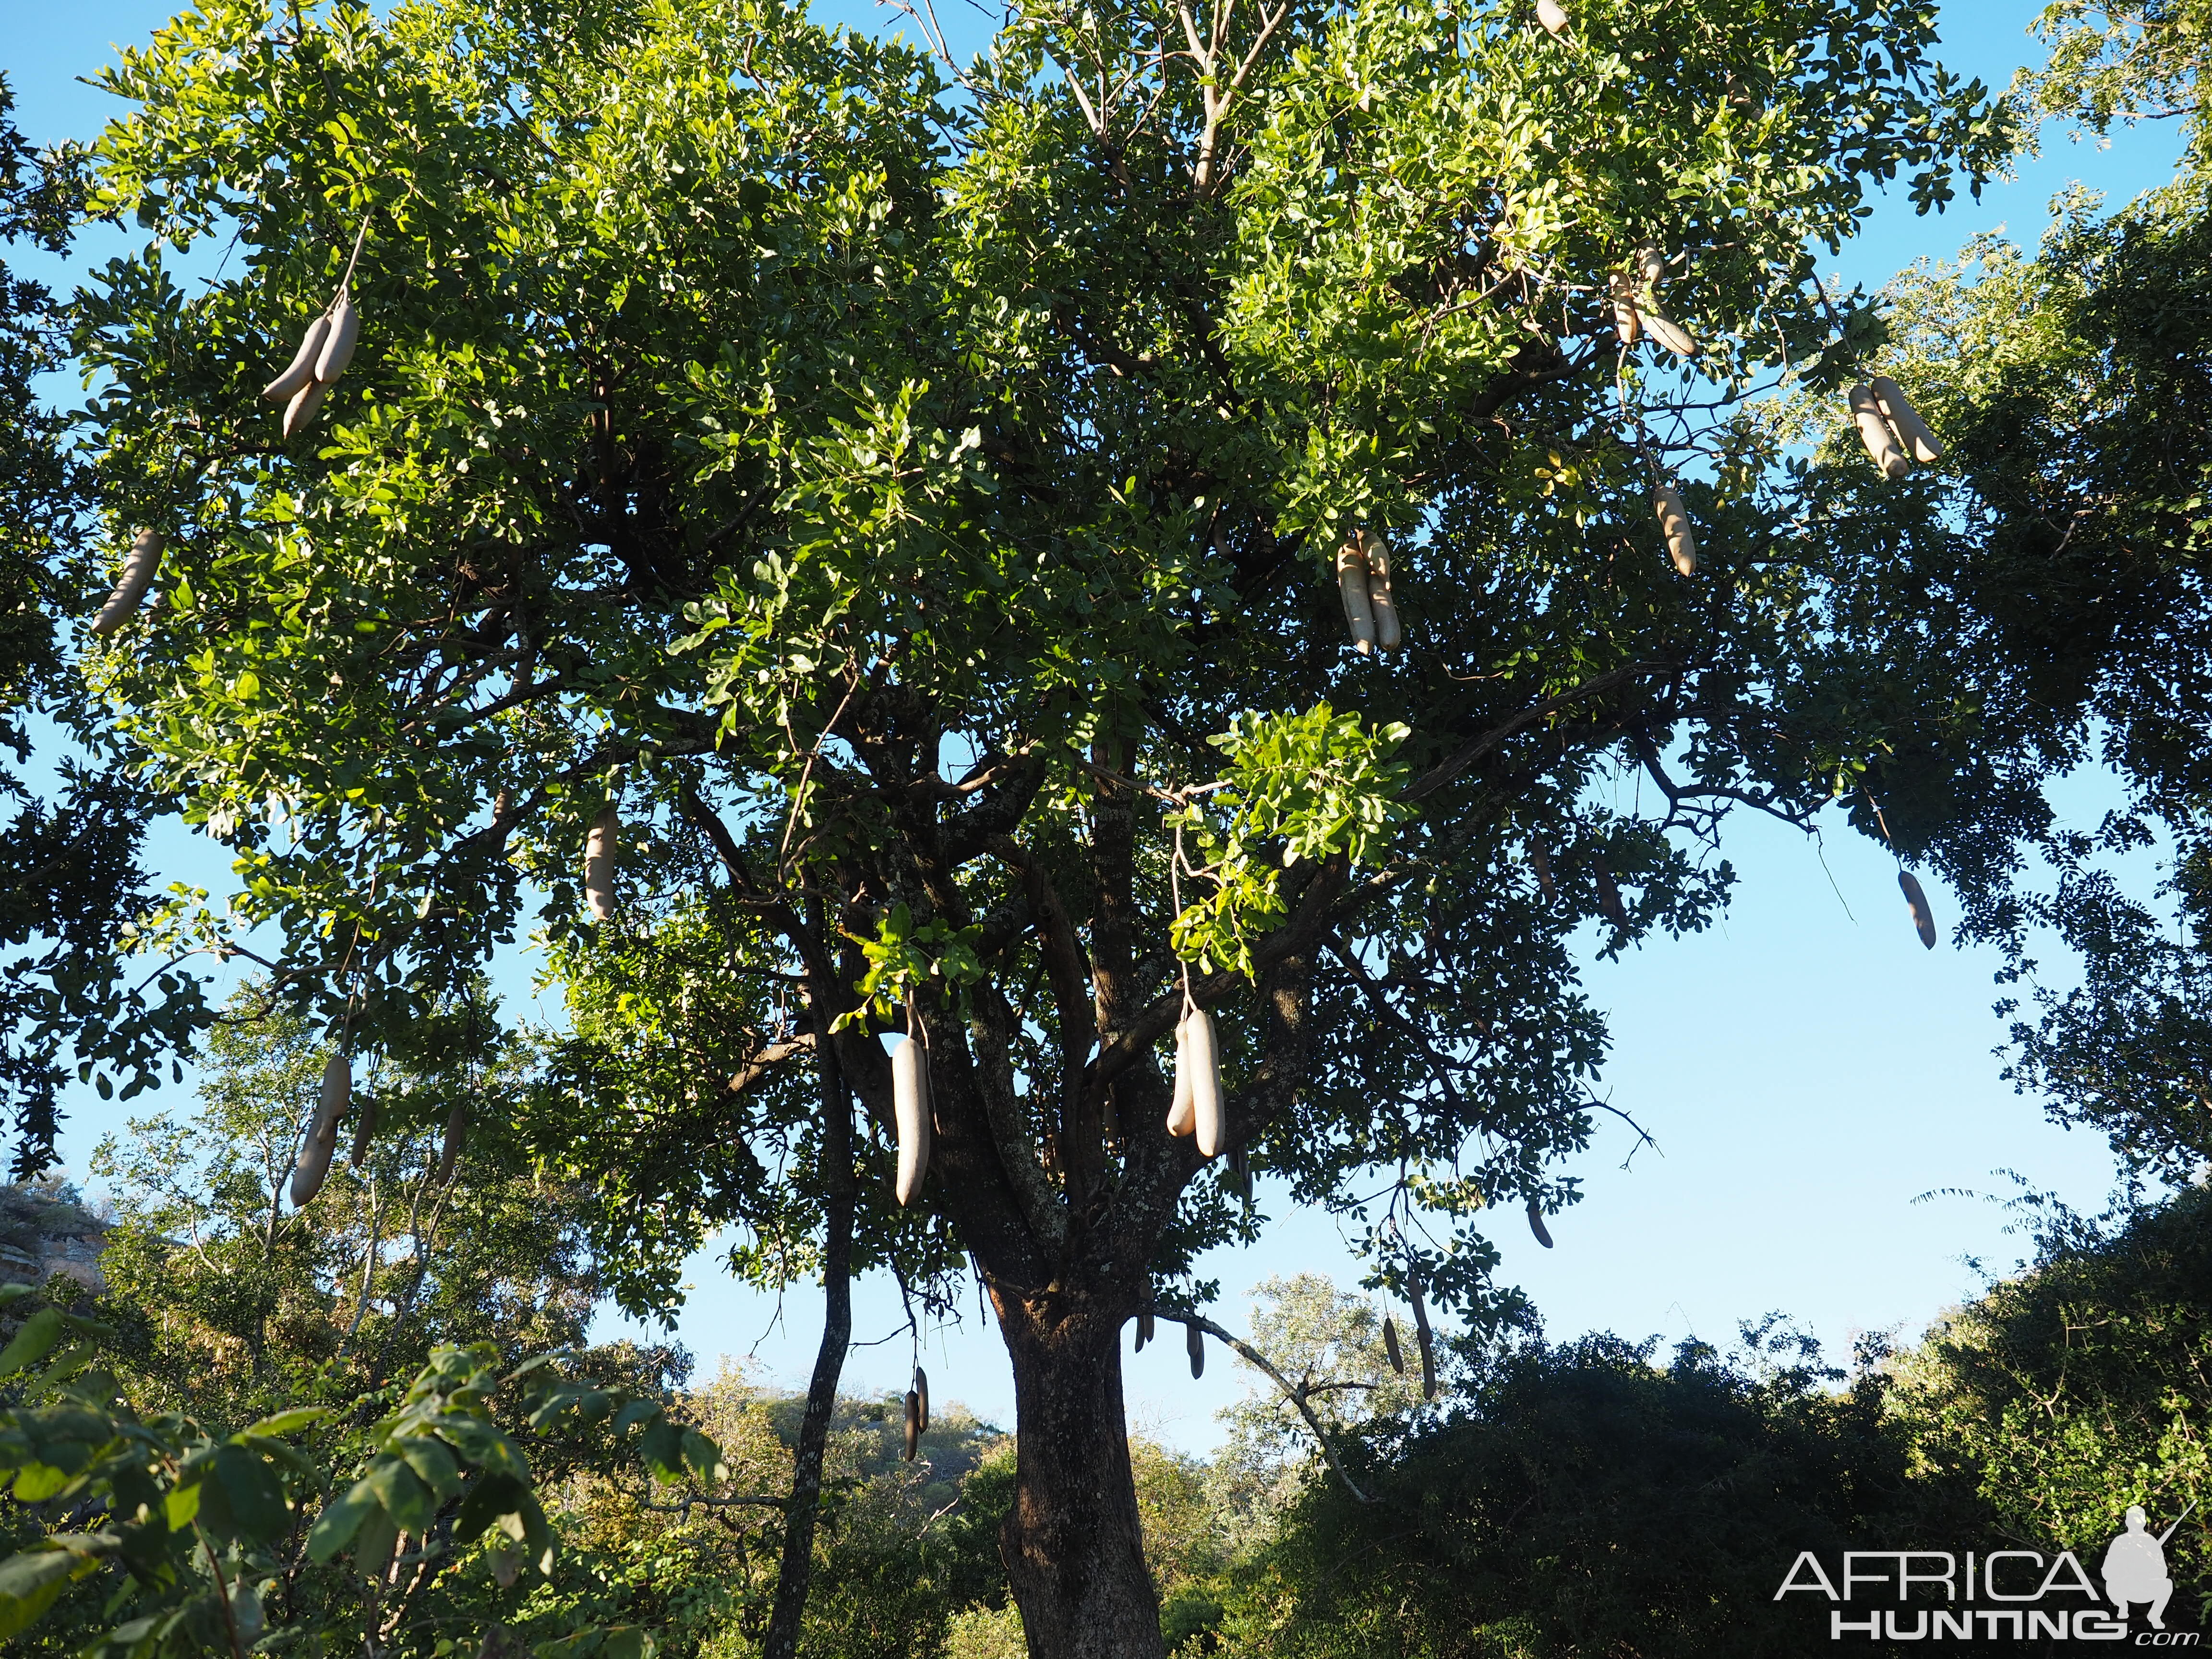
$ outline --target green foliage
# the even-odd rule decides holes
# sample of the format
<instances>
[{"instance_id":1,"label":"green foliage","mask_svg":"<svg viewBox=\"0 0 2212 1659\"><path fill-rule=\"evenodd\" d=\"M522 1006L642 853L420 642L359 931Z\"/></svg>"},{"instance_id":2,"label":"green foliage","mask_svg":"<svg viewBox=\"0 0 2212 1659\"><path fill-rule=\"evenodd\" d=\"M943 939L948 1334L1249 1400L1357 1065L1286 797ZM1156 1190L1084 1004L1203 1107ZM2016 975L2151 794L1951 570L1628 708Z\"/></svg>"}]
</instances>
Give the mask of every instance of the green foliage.
<instances>
[{"instance_id":1,"label":"green foliage","mask_svg":"<svg viewBox=\"0 0 2212 1659\"><path fill-rule=\"evenodd\" d=\"M38 1540L0 1564L0 1633L50 1649L41 1626L51 1618L77 1631L85 1652L143 1659L217 1651L240 1655L263 1643L348 1645L371 1632L401 1652L449 1651L454 1634L477 1629L483 1610L452 1595L450 1570L476 1556L471 1544L489 1528L524 1544L523 1564L539 1576L553 1571L555 1541L521 1448L498 1424L497 1406L538 1407L535 1422L554 1423L570 1404L596 1399L540 1360L501 1376L490 1347L440 1348L387 1413L361 1430L341 1429L380 1401L369 1394L336 1413L319 1407L291 1407L222 1437L180 1413L137 1412L104 1363L105 1328L50 1305L25 1321L0 1360L14 1401L0 1413L0 1474L14 1477L14 1497L91 1525L88 1531L46 1527ZM617 1411L648 1449L672 1431L662 1402L622 1398ZM569 1632L570 1643L638 1642L636 1633Z\"/></svg>"},{"instance_id":2,"label":"green foliage","mask_svg":"<svg viewBox=\"0 0 2212 1659\"><path fill-rule=\"evenodd\" d=\"M2154 1532L2198 1504L2167 1545L2167 1564L2185 1603L2195 1594L2200 1617L2212 1613L2212 1529L2203 1516L2212 1492L2203 1379L2212 1356L2212 1194L2201 1186L2163 1205L2124 1210L2101 1226L2058 1209L2046 1211L2035 1264L1949 1316L1893 1362L1892 1407L1923 1466L1973 1483L2008 1530L2081 1553L2085 1562L2115 1534L2127 1507L2140 1503L2159 1517Z\"/></svg>"}]
</instances>

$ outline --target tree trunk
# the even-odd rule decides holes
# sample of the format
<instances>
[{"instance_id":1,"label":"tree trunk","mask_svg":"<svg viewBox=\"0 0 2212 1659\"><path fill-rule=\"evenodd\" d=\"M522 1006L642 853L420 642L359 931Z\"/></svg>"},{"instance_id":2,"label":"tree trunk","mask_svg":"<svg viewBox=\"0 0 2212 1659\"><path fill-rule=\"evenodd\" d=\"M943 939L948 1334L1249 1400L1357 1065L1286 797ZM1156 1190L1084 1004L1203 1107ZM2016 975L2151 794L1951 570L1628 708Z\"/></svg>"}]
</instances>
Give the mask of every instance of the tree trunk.
<instances>
[{"instance_id":1,"label":"tree trunk","mask_svg":"<svg viewBox=\"0 0 2212 1659\"><path fill-rule=\"evenodd\" d=\"M1118 1321L1093 1304L1067 1308L1062 1297L1048 1292L1030 1304L994 1290L994 1296L1017 1382L1018 1471L1014 1505L1001 1531L1001 1549L1033 1659L1151 1659L1164 1654L1157 1593L1145 1559L1124 1418Z\"/></svg>"},{"instance_id":2,"label":"tree trunk","mask_svg":"<svg viewBox=\"0 0 2212 1659\"><path fill-rule=\"evenodd\" d=\"M813 998L817 1058L823 1092L822 1156L827 1191L824 1260L825 1325L799 1431L776 1591L763 1650L763 1659L795 1659L808 1591L827 1438L851 1332L850 1262L854 1206L851 1138L851 1103L829 1029L834 1014L825 996Z\"/></svg>"}]
</instances>

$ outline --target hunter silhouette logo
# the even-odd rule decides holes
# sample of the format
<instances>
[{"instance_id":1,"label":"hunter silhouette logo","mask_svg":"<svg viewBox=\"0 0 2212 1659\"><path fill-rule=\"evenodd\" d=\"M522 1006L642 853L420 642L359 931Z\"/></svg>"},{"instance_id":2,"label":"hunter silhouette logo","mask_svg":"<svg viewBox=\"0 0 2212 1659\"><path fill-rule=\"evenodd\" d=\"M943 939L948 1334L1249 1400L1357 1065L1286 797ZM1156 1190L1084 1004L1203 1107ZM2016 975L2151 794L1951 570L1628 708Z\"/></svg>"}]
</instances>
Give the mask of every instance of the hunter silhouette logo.
<instances>
[{"instance_id":1,"label":"hunter silhouette logo","mask_svg":"<svg viewBox=\"0 0 2212 1659\"><path fill-rule=\"evenodd\" d=\"M1813 1551L1802 1552L1776 1592L1776 1601L1805 1593L1828 1601L1831 1640L1982 1642L2035 1640L2130 1641L2132 1610L2143 1607L2148 1627L2133 1633L2132 1646L2194 1648L2203 1641L2198 1632L2168 1632L2164 1616L2175 1591L2164 1547L2197 1506L2192 1502L2163 1532L2153 1534L2143 1506L2127 1509L2122 1530L2105 1549L2100 1572L2102 1588L2070 1550L2049 1557L2036 1550L2012 1548L1983 1553L1921 1550L1847 1551L1833 1575Z\"/></svg>"},{"instance_id":2,"label":"hunter silhouette logo","mask_svg":"<svg viewBox=\"0 0 2212 1659\"><path fill-rule=\"evenodd\" d=\"M2164 1532L2154 1536L2148 1532L2146 1510L2140 1505L2130 1506L2124 1514L2124 1529L2108 1547L2101 1568L2106 1592L2123 1620L2129 1617L2132 1602L2149 1603L2148 1623L2154 1631L2165 1629L2163 1614L2174 1590L2165 1561L2164 1546L2194 1507L2193 1502Z\"/></svg>"}]
</instances>

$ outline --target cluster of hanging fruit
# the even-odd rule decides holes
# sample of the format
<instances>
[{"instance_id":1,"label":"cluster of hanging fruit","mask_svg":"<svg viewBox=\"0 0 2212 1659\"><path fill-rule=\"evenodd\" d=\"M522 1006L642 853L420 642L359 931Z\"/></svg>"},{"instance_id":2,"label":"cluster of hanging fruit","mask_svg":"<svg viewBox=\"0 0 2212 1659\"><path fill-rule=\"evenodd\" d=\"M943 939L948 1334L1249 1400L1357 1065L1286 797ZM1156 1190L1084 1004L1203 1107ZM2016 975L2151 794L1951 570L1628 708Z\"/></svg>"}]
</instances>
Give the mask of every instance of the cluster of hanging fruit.
<instances>
[{"instance_id":1,"label":"cluster of hanging fruit","mask_svg":"<svg viewBox=\"0 0 2212 1659\"><path fill-rule=\"evenodd\" d=\"M1413 1315L1420 1364L1424 1400L1434 1400L1437 1391L1437 1377L1432 1332L1427 1316L1425 1300L1418 1281L1408 1284L1408 1298ZM1396 1374L1404 1375L1407 1368L1394 1319L1386 1313L1382 1332L1386 1356Z\"/></svg>"},{"instance_id":2,"label":"cluster of hanging fruit","mask_svg":"<svg viewBox=\"0 0 2212 1659\"><path fill-rule=\"evenodd\" d=\"M1340 591L1354 647L1362 654L1396 649L1403 641L1402 630L1390 589L1389 548L1381 533L1362 528L1340 547L1335 559Z\"/></svg>"},{"instance_id":3,"label":"cluster of hanging fruit","mask_svg":"<svg viewBox=\"0 0 2212 1659\"><path fill-rule=\"evenodd\" d=\"M1884 477L1893 481L1901 479L1909 471L1913 459L1928 465L1941 459L1944 448L1917 415L1894 380L1881 375L1850 389L1848 401L1861 441Z\"/></svg>"},{"instance_id":4,"label":"cluster of hanging fruit","mask_svg":"<svg viewBox=\"0 0 2212 1659\"><path fill-rule=\"evenodd\" d=\"M285 404L282 434L288 442L312 419L331 385L341 376L351 361L358 337L359 315L349 296L349 277L325 311L311 325L289 366L262 391L262 398Z\"/></svg>"},{"instance_id":5,"label":"cluster of hanging fruit","mask_svg":"<svg viewBox=\"0 0 2212 1659\"><path fill-rule=\"evenodd\" d=\"M296 1158L289 1184L290 1199L295 1208L303 1207L316 1197L325 1182L334 1158L339 1130L353 1098L351 1060L343 1048L327 1060L319 1087L318 1105ZM457 1099L445 1125L437 1178L441 1186L452 1182L466 1135L466 1102ZM370 1100L360 1113L348 1161L356 1171L365 1165L376 1129L374 1103Z\"/></svg>"},{"instance_id":6,"label":"cluster of hanging fruit","mask_svg":"<svg viewBox=\"0 0 2212 1659\"><path fill-rule=\"evenodd\" d=\"M1205 1364L1205 1345L1203 1330L1197 1323L1186 1322L1186 1349L1192 1377L1197 1379L1202 1376ZM1149 1305L1139 1310L1136 1318L1136 1329L1133 1352L1140 1352L1155 1336L1155 1320L1153 1312Z\"/></svg>"},{"instance_id":7,"label":"cluster of hanging fruit","mask_svg":"<svg viewBox=\"0 0 2212 1659\"><path fill-rule=\"evenodd\" d=\"M914 1372L912 1385L904 1397L904 1431L902 1457L908 1463L916 1461L921 1435L927 1431L930 1422L928 1382L924 1370L917 1364Z\"/></svg>"},{"instance_id":8,"label":"cluster of hanging fruit","mask_svg":"<svg viewBox=\"0 0 2212 1659\"><path fill-rule=\"evenodd\" d=\"M1190 1008L1176 1025L1176 1058L1172 1097L1165 1127L1171 1136L1193 1138L1200 1154L1209 1161L1221 1152L1224 1136L1224 1110L1219 1074L1218 1036L1212 1017L1203 1009Z\"/></svg>"}]
</instances>

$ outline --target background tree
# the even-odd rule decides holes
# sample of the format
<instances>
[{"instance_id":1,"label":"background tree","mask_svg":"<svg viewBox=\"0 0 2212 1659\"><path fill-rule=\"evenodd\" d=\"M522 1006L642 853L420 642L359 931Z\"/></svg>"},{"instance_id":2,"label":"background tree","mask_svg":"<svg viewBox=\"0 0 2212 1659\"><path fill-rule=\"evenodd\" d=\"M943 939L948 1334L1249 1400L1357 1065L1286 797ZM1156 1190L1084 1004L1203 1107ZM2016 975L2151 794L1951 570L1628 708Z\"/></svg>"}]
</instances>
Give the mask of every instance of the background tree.
<instances>
[{"instance_id":1,"label":"background tree","mask_svg":"<svg viewBox=\"0 0 2212 1659\"><path fill-rule=\"evenodd\" d=\"M967 70L757 5L473 0L281 15L255 0L215 0L126 58L107 84L138 106L101 139L95 210L139 218L155 240L110 268L78 313L77 345L102 388L88 420L110 527L171 532L159 603L86 665L149 775L241 861L233 920L282 938L275 983L308 1015L396 1053L517 924L535 884L575 1036L526 1127L541 1154L602 1194L598 1245L632 1306L665 1300L680 1257L714 1225L741 1227L738 1271L777 1282L814 1271L826 1201L856 1177L854 1268L889 1263L929 1306L973 1263L1013 1358L1020 1452L1005 1554L1033 1652L1140 1655L1160 1646L1121 1412L1117 1331L1138 1308L1202 1301L1194 1255L1256 1224L1231 1198L1247 1164L1352 1220L1382 1279L1480 1323L1506 1310L1480 1215L1566 1205L1604 1030L1579 993L1571 935L1596 918L1611 949L1706 921L1730 876L1701 854L1736 803L1807 823L1887 732L1850 693L1869 667L1757 485L1759 434L1711 417L1786 359L1831 385L1875 331L1808 287L1814 247L1848 235L1870 187L1901 177L1924 209L2003 156L2004 115L1930 64L1931 5L1585 3L1556 38L1511 5L1024 8ZM349 283L365 343L313 427L288 444L254 390ZM1189 1007L1219 1016L1228 1092L1225 1165L1167 1134L1164 1043ZM937 1148L920 1203L890 1200L889 1030L927 1043ZM1376 659L1345 642L1334 553L1385 533L1412 647ZM1694 361L1615 338L1615 279L1704 343ZM1680 473L1698 520L1698 574L1670 571L1650 503ZM187 296L162 254L213 234L239 245L224 276ZM580 916L574 877L593 823L622 869ZM867 1127L844 1152L848 1088Z\"/></svg>"}]
</instances>

